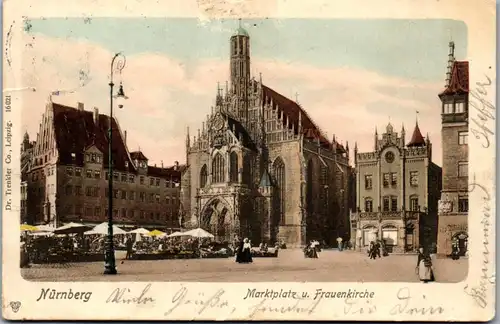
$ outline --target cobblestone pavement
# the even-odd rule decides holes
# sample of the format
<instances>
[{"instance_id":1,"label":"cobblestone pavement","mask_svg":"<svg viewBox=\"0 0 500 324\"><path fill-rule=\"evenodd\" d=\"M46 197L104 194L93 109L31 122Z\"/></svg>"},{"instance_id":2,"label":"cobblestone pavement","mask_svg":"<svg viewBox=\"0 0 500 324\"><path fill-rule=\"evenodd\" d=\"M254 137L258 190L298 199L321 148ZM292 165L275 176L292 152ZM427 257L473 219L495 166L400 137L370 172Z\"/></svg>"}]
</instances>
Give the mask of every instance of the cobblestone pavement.
<instances>
[{"instance_id":1,"label":"cobblestone pavement","mask_svg":"<svg viewBox=\"0 0 500 324\"><path fill-rule=\"evenodd\" d=\"M278 258L254 258L253 264L241 264L235 263L233 258L221 259L163 260L145 261L123 260L124 255L117 251L117 269L119 274L115 276L102 276L104 262L99 262L41 265L34 265L29 268L21 269L23 277L28 280L43 281L191 281L214 282L235 282L239 281L254 282L277 281L288 281L301 282L310 281L377 282L418 282L418 277L415 272L417 255L392 255L375 260L371 260L363 253L348 251L325 250L319 253L319 259L305 259L301 251L297 249L291 250L281 250ZM436 269L436 281L441 282L458 282L464 280L467 275L468 259L462 259L455 261L448 259L437 259L434 265Z\"/></svg>"}]
</instances>

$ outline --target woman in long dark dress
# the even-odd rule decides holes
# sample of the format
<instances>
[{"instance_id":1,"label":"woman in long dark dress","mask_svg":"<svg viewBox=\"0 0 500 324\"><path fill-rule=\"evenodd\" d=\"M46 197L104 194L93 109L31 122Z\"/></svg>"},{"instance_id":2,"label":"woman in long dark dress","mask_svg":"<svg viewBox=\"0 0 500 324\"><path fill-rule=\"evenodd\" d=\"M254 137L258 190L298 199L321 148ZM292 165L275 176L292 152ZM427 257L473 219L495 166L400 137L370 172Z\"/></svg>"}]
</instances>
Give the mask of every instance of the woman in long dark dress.
<instances>
[{"instance_id":1,"label":"woman in long dark dress","mask_svg":"<svg viewBox=\"0 0 500 324\"><path fill-rule=\"evenodd\" d=\"M243 247L244 243L242 240L238 242L238 245L235 252L236 252L236 262L240 263L244 262L243 251Z\"/></svg>"}]
</instances>

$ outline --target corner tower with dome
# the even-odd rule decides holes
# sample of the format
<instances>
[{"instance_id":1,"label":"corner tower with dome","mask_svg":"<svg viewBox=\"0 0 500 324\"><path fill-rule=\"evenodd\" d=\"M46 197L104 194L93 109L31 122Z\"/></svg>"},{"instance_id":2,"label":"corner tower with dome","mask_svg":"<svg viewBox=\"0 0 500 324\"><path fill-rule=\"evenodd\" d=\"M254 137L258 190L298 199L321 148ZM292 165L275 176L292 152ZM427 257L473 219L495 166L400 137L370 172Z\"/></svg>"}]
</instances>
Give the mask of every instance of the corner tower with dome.
<instances>
[{"instance_id":1,"label":"corner tower with dome","mask_svg":"<svg viewBox=\"0 0 500 324\"><path fill-rule=\"evenodd\" d=\"M432 145L428 135L424 138L416 121L410 141L406 143L404 125L398 135L390 123L386 127L386 131L380 137L375 129L373 151L369 152L358 153L357 144L355 148L356 184L357 189L356 202L356 212L351 215L352 227L351 237L356 238L356 249L363 251L368 247L371 241L380 240L384 242L389 251L398 252L410 252L424 245L431 247L436 244L437 236L437 212L441 186L441 168L432 162Z\"/></svg>"},{"instance_id":2,"label":"corner tower with dome","mask_svg":"<svg viewBox=\"0 0 500 324\"><path fill-rule=\"evenodd\" d=\"M349 236L349 176L351 171L348 145L344 146L334 137L330 141L302 107L264 84L262 76L252 77L250 71L250 36L241 24L229 41L229 53L230 81L217 88L213 107L207 109L206 119L195 133L187 129L186 144L187 167L182 177L182 228L202 227L212 233L218 241L231 241L236 237L249 237L254 244L284 242L289 246L300 246L311 240L318 240L333 245L338 235Z\"/></svg>"}]
</instances>

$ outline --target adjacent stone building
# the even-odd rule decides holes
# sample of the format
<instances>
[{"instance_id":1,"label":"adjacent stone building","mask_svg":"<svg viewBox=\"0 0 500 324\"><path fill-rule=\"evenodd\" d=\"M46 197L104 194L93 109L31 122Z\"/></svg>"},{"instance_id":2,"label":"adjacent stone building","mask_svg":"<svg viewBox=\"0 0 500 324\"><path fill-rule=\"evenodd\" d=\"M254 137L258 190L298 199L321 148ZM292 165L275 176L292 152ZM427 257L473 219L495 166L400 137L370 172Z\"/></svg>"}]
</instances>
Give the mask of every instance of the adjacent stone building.
<instances>
[{"instance_id":1,"label":"adjacent stone building","mask_svg":"<svg viewBox=\"0 0 500 324\"><path fill-rule=\"evenodd\" d=\"M449 55L445 89L438 95L442 103L441 110L442 129L443 179L443 186L441 198L439 205L439 220L438 253L447 255L451 253L453 243L457 244L462 255L467 252L468 227L468 125L469 64L465 61L456 61L454 55L454 42L449 43Z\"/></svg>"},{"instance_id":2,"label":"adjacent stone building","mask_svg":"<svg viewBox=\"0 0 500 324\"><path fill-rule=\"evenodd\" d=\"M405 131L403 126L400 135L395 130L389 122L381 139L375 130L374 138L374 148L372 152L358 153L357 144L355 148L356 183L357 191L356 201L357 211L351 214L351 218L353 226L351 236L356 238L356 245L359 250L368 246L371 241L383 240L390 251L397 252L404 252L413 250L422 245L431 245L436 243L437 235L437 210L441 186L441 168L432 162L432 145L428 135L424 140L417 122L414 128L411 140L405 145Z\"/></svg>"},{"instance_id":3,"label":"adjacent stone building","mask_svg":"<svg viewBox=\"0 0 500 324\"><path fill-rule=\"evenodd\" d=\"M29 224L50 224L57 226L70 222L81 222L89 224L96 224L107 220L108 210L108 135L109 116L100 114L97 108L92 111L85 111L82 102L75 108L49 102L43 115L33 150L32 162L27 175L27 215ZM113 213L115 223L120 226L135 226L164 229L169 228L179 228L180 183L181 173L184 167L177 163L170 167L158 167L148 165L148 158L141 152L129 152L126 143L126 132L122 132L116 119L113 119L113 154L114 172Z\"/></svg>"},{"instance_id":4,"label":"adjacent stone building","mask_svg":"<svg viewBox=\"0 0 500 324\"><path fill-rule=\"evenodd\" d=\"M246 30L240 27L230 39L230 83L226 83L225 90L218 88L214 107L193 138L188 134L186 141L187 165L182 181L183 208L191 227L200 226L214 234L217 241L230 241L237 235L250 238L254 243L284 241L289 246L298 246L315 239L331 245L339 235L349 236L348 204L349 200L348 184L350 173L348 144L344 147L335 137L329 141L300 105L263 84L261 75L258 80L250 76L250 38Z\"/></svg>"}]
</instances>

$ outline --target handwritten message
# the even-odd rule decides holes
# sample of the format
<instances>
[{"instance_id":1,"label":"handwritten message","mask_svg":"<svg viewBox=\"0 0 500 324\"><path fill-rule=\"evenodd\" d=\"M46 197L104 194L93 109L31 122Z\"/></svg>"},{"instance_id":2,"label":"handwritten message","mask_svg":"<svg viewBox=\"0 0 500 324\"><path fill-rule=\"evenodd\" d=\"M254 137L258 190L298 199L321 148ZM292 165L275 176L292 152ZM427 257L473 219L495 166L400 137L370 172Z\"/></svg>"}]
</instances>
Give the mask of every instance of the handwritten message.
<instances>
[{"instance_id":1,"label":"handwritten message","mask_svg":"<svg viewBox=\"0 0 500 324\"><path fill-rule=\"evenodd\" d=\"M484 82L476 82L476 88L470 90L469 107L473 109L476 113L475 117L471 117L471 131L477 140L481 140L481 145L485 148L490 147L490 136L494 136L494 125L489 127L488 122L495 120L495 108L494 104L486 99L488 91L492 84L491 80L486 74Z\"/></svg>"},{"instance_id":2,"label":"handwritten message","mask_svg":"<svg viewBox=\"0 0 500 324\"><path fill-rule=\"evenodd\" d=\"M490 274L491 270L489 244L490 246L491 212L491 195L486 187L476 182L474 176L474 181L470 184L469 192L472 193L476 191L479 191L481 195L482 207L481 216L482 232L483 235L482 240L482 249L481 256L482 254L481 267L481 275L478 284L470 287L467 284L464 288L465 293L471 296L479 307L485 308L488 304L487 293L487 286L494 282L494 277Z\"/></svg>"}]
</instances>

